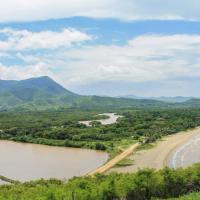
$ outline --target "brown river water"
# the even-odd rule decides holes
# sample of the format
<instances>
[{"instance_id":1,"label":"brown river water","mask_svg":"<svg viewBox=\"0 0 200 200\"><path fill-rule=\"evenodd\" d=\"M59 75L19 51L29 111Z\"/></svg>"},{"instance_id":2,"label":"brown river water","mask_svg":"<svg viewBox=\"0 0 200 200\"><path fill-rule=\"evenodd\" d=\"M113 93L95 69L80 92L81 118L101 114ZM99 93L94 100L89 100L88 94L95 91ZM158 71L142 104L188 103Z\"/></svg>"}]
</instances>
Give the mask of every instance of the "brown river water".
<instances>
[{"instance_id":1,"label":"brown river water","mask_svg":"<svg viewBox=\"0 0 200 200\"><path fill-rule=\"evenodd\" d=\"M10 141L6 141L0 140L0 174L11 179L22 181L26 181L38 179L43 178L47 179L52 178L56 178L66 180L75 176L80 176L85 175L90 172L104 164L108 158L108 154L103 152L91 150L71 148L46 146L44 145L30 144L18 143ZM0 185L2 182L0 180Z\"/></svg>"}]
</instances>

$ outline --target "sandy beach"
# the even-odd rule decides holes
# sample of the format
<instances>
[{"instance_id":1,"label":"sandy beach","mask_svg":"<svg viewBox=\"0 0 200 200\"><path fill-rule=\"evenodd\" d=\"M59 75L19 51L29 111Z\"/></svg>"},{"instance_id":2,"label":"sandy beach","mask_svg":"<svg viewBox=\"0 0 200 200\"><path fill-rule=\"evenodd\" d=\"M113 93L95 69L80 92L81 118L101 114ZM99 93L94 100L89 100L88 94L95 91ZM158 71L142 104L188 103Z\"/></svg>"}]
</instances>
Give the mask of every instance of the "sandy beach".
<instances>
[{"instance_id":1,"label":"sandy beach","mask_svg":"<svg viewBox=\"0 0 200 200\"><path fill-rule=\"evenodd\" d=\"M133 164L129 166L113 168L108 171L110 172L114 171L117 172L134 172L138 170L138 169L149 168L160 169L164 167L169 165L171 157L176 150L176 149L180 147L186 143L191 139L199 134L200 134L200 129L199 127L185 132L182 132L172 135L164 137L152 148L147 150L142 150L134 152L131 156L128 157L132 160L133 160Z\"/></svg>"}]
</instances>

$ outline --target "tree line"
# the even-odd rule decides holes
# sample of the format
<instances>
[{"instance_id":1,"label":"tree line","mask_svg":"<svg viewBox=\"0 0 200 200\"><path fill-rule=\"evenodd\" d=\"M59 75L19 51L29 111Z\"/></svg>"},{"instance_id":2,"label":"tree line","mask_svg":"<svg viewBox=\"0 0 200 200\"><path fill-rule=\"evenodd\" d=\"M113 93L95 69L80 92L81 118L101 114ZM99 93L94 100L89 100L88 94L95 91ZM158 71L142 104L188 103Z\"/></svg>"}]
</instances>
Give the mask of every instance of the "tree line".
<instances>
[{"instance_id":1,"label":"tree line","mask_svg":"<svg viewBox=\"0 0 200 200\"><path fill-rule=\"evenodd\" d=\"M98 114L103 112L103 110L94 111L88 110L67 109L62 111L51 111L29 112L0 112L0 139L8 139L23 142L27 142L51 145L94 149L111 151L116 150L121 141L126 140L130 142L134 140L146 143L152 143L164 136L196 127L200 125L200 109L194 109L190 108L186 109L181 108L179 109L161 109L136 109L116 110L117 113L125 117L118 119L118 123L105 126L95 122L91 128L79 123L80 120L97 119L99 118Z\"/></svg>"}]
</instances>

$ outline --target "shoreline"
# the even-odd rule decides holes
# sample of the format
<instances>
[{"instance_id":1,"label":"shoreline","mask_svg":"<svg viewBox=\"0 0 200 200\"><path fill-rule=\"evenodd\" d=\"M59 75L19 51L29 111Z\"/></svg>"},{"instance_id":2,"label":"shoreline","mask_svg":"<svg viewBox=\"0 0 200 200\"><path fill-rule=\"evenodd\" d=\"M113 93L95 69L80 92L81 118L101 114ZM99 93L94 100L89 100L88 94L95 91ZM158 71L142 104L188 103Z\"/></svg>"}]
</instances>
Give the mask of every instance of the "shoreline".
<instances>
[{"instance_id":1,"label":"shoreline","mask_svg":"<svg viewBox=\"0 0 200 200\"><path fill-rule=\"evenodd\" d=\"M139 143L135 143L130 146L121 153L115 157L98 168L88 173L87 175L92 176L95 174L100 173L109 173L113 171L122 173L127 172L135 172L139 170L137 169L149 168L160 169L164 167L169 166L169 162L172 157L174 153L178 148L186 143L192 138L196 136L196 135L200 133L200 127L196 127L196 128L163 137L160 141L158 141L154 147L149 149L143 150L137 150L138 146L139 148ZM134 160L131 166L124 166L116 168L113 167L119 162L126 158L133 158L130 160ZM28 144L26 143L22 143L23 145ZM19 142L9 141L12 142L17 143ZM37 145L39 144L35 144L33 145Z\"/></svg>"},{"instance_id":2,"label":"shoreline","mask_svg":"<svg viewBox=\"0 0 200 200\"><path fill-rule=\"evenodd\" d=\"M185 140L181 143L177 145L177 146L170 150L168 154L164 160L163 163L163 167L165 167L169 166L169 162L170 162L173 156L177 149L184 145L185 144L194 137L200 133L200 127L198 127L196 128L185 132L192 132L187 139L188 140Z\"/></svg>"},{"instance_id":3,"label":"shoreline","mask_svg":"<svg viewBox=\"0 0 200 200\"><path fill-rule=\"evenodd\" d=\"M171 149L165 158L163 162L163 167L165 167L169 166L169 162L170 162L174 154L178 148L179 148L186 143L197 134L191 134L191 136L187 138L189 139L185 140L179 144L178 143L175 147Z\"/></svg>"},{"instance_id":4,"label":"shoreline","mask_svg":"<svg viewBox=\"0 0 200 200\"><path fill-rule=\"evenodd\" d=\"M136 151L135 153L128 157L126 158L130 158L133 162L132 165L128 166L113 168L108 171L108 173L113 172L125 173L126 172L135 172L139 170L139 169L150 168L158 170L163 168L164 167L169 166L169 162L172 157L174 152L181 146L188 142L189 140L195 136L200 133L200 127L198 127L191 130L186 131L177 133L172 135L163 137L160 141L157 142L155 146L149 149Z\"/></svg>"}]
</instances>

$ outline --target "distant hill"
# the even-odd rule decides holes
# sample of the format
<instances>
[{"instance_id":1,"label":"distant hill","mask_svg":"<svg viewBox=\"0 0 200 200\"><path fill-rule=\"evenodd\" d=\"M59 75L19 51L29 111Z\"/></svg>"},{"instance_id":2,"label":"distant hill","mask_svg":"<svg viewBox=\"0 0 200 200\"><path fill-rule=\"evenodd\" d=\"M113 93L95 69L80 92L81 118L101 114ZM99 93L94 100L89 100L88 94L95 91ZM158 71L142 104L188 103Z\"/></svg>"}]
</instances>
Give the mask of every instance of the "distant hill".
<instances>
[{"instance_id":1,"label":"distant hill","mask_svg":"<svg viewBox=\"0 0 200 200\"><path fill-rule=\"evenodd\" d=\"M192 98L194 99L190 99L187 101L183 102L180 104L179 105L178 103L174 105L177 107L181 107L179 106L183 107L187 107L200 108L200 99L198 98Z\"/></svg>"},{"instance_id":2,"label":"distant hill","mask_svg":"<svg viewBox=\"0 0 200 200\"><path fill-rule=\"evenodd\" d=\"M177 96L175 97L158 97L152 98L154 97L150 98L153 99L166 102L173 103L180 103L185 102L193 98L194 97L187 97Z\"/></svg>"},{"instance_id":3,"label":"distant hill","mask_svg":"<svg viewBox=\"0 0 200 200\"><path fill-rule=\"evenodd\" d=\"M160 101L171 103L180 103L185 102L193 98L194 97L181 97L183 96L169 97L164 96L158 97L141 97L134 95L124 95L126 96L121 96L121 98L125 98L138 99L148 99Z\"/></svg>"},{"instance_id":4,"label":"distant hill","mask_svg":"<svg viewBox=\"0 0 200 200\"><path fill-rule=\"evenodd\" d=\"M137 97L131 98L130 96L124 97L116 97L118 98L111 97L89 96L82 96L74 93L66 89L47 76L41 77L18 81L8 80L0 80L0 110L7 110L11 109L20 110L41 110L59 108L65 107L76 108L92 109L99 108L109 109L118 108L144 108L149 107L153 108L162 107L164 108L169 107L200 107L200 100L196 99L189 99L182 97L174 97L173 99L165 97L154 99L135 98Z\"/></svg>"},{"instance_id":5,"label":"distant hill","mask_svg":"<svg viewBox=\"0 0 200 200\"><path fill-rule=\"evenodd\" d=\"M73 107L84 108L104 108L108 109L117 108L135 108L156 107L166 107L169 105L166 103L154 100L148 100L144 99L144 100L124 98L103 97L95 96L81 96L80 98L76 100L73 104Z\"/></svg>"},{"instance_id":6,"label":"distant hill","mask_svg":"<svg viewBox=\"0 0 200 200\"><path fill-rule=\"evenodd\" d=\"M145 107L155 107L166 106L161 102L153 100L141 100L125 98L100 97L98 96L82 96L74 93L66 89L47 76L41 77L18 81L8 80L0 80L0 110L16 109L19 110L42 110L52 108L66 107L85 108L123 108L134 107L138 108Z\"/></svg>"}]
</instances>

